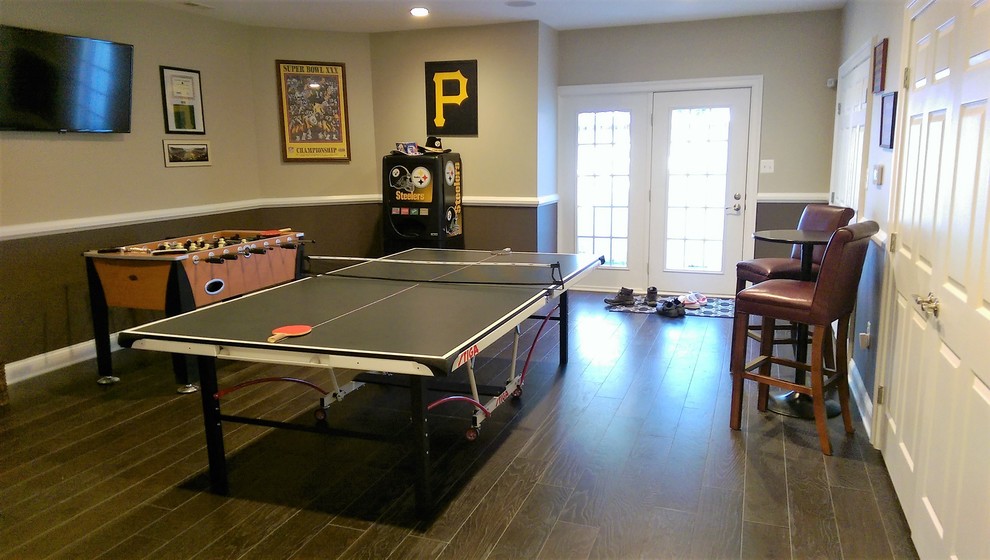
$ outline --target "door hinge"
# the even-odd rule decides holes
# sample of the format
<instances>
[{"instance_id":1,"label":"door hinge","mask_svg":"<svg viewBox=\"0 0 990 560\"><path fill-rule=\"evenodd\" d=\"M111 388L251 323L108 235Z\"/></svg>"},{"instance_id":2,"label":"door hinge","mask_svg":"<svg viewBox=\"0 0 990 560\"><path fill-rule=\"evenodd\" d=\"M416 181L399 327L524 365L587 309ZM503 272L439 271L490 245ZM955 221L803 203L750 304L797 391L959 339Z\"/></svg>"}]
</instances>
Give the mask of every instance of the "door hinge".
<instances>
[{"instance_id":1,"label":"door hinge","mask_svg":"<svg viewBox=\"0 0 990 560\"><path fill-rule=\"evenodd\" d=\"M909 89L910 77L910 70L909 66L904 68L903 79L903 86L905 90Z\"/></svg>"},{"instance_id":2,"label":"door hinge","mask_svg":"<svg viewBox=\"0 0 990 560\"><path fill-rule=\"evenodd\" d=\"M880 405L884 403L885 390L885 386L879 386L877 389L876 400L876 404Z\"/></svg>"},{"instance_id":3,"label":"door hinge","mask_svg":"<svg viewBox=\"0 0 990 560\"><path fill-rule=\"evenodd\" d=\"M841 117L842 111L842 106L841 102L839 103L837 103L837 115L840 115Z\"/></svg>"},{"instance_id":4,"label":"door hinge","mask_svg":"<svg viewBox=\"0 0 990 560\"><path fill-rule=\"evenodd\" d=\"M897 239L898 235L896 232L891 232L888 237L888 251L893 254L896 250Z\"/></svg>"}]
</instances>

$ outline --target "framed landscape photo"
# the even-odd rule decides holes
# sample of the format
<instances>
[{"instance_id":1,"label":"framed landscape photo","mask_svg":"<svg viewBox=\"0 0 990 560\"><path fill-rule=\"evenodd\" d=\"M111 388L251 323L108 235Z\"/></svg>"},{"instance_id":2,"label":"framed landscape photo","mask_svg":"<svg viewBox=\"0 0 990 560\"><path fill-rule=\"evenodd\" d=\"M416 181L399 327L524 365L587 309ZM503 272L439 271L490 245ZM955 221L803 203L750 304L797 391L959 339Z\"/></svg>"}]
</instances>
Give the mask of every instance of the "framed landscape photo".
<instances>
[{"instance_id":1,"label":"framed landscape photo","mask_svg":"<svg viewBox=\"0 0 990 560\"><path fill-rule=\"evenodd\" d=\"M349 147L349 130L344 63L335 63L278 60L276 64L278 84L278 98L281 118L282 158L284 162L348 162L351 158Z\"/></svg>"},{"instance_id":2,"label":"framed landscape photo","mask_svg":"<svg viewBox=\"0 0 990 560\"><path fill-rule=\"evenodd\" d=\"M193 134L205 134L205 124L203 111L200 75L198 71L186 69L160 66L165 124L166 133Z\"/></svg>"},{"instance_id":3,"label":"framed landscape photo","mask_svg":"<svg viewBox=\"0 0 990 560\"><path fill-rule=\"evenodd\" d=\"M209 141L194 142L167 140L163 140L163 146L165 165L167 167L185 167L208 166L212 165L210 146Z\"/></svg>"}]
</instances>

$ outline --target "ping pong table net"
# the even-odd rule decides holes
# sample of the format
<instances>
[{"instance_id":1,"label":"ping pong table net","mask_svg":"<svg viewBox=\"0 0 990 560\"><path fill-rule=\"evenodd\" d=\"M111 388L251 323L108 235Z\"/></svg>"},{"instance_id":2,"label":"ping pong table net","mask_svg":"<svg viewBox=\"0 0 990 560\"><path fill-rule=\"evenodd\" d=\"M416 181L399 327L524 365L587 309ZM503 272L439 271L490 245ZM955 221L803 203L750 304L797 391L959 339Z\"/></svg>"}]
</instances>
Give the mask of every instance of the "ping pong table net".
<instances>
[{"instance_id":1,"label":"ping pong table net","mask_svg":"<svg viewBox=\"0 0 990 560\"><path fill-rule=\"evenodd\" d=\"M357 264L322 273L328 276L376 280L424 283L503 286L534 286L561 289L564 285L560 261L552 263L495 261L490 259L505 253L493 253L489 259L462 262L392 259L387 258L373 259L342 257L306 257L321 260L361 261Z\"/></svg>"}]
</instances>

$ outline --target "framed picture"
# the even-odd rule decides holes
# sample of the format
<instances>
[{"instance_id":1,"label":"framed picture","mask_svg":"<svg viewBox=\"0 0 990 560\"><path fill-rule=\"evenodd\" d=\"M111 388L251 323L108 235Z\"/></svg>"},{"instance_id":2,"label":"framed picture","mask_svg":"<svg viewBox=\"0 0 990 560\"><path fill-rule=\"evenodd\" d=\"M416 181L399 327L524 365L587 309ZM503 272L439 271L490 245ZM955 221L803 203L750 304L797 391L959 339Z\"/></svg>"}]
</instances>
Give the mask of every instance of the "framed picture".
<instances>
[{"instance_id":1,"label":"framed picture","mask_svg":"<svg viewBox=\"0 0 990 560\"><path fill-rule=\"evenodd\" d=\"M874 47L873 64L873 93L878 94L883 92L885 87L886 61L887 57L888 39L886 37Z\"/></svg>"},{"instance_id":2,"label":"framed picture","mask_svg":"<svg viewBox=\"0 0 990 560\"><path fill-rule=\"evenodd\" d=\"M478 136L478 60L459 60L457 61L435 61L425 62L426 131L429 136Z\"/></svg>"},{"instance_id":3,"label":"framed picture","mask_svg":"<svg viewBox=\"0 0 990 560\"><path fill-rule=\"evenodd\" d=\"M349 147L349 126L347 114L345 68L343 63L334 63L277 60L278 98L281 118L282 158L284 162L348 162L351 158Z\"/></svg>"},{"instance_id":4,"label":"framed picture","mask_svg":"<svg viewBox=\"0 0 990 560\"><path fill-rule=\"evenodd\" d=\"M897 92L891 92L881 95L881 102L880 134L879 143L880 147L892 150L894 141L895 125L897 98Z\"/></svg>"},{"instance_id":5,"label":"framed picture","mask_svg":"<svg viewBox=\"0 0 990 560\"><path fill-rule=\"evenodd\" d=\"M164 161L166 167L183 167L210 166L212 163L210 147L210 142L206 141L198 142L192 142L168 140L163 140Z\"/></svg>"},{"instance_id":6,"label":"framed picture","mask_svg":"<svg viewBox=\"0 0 990 560\"><path fill-rule=\"evenodd\" d=\"M165 124L166 133L195 134L205 134L205 125L202 101L200 75L198 71L193 70L160 66Z\"/></svg>"}]
</instances>

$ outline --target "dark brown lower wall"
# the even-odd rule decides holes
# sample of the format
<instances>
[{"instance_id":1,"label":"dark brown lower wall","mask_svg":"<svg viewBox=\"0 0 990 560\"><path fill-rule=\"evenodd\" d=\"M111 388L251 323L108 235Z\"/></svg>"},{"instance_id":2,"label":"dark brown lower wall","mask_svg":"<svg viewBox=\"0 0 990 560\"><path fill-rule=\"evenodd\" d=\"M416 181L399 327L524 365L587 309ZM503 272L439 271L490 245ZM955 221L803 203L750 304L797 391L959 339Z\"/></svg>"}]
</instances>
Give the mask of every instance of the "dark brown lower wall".
<instances>
[{"instance_id":1,"label":"dark brown lower wall","mask_svg":"<svg viewBox=\"0 0 990 560\"><path fill-rule=\"evenodd\" d=\"M223 229L264 229L290 227L305 234L307 255L378 257L382 252L381 204L364 204L278 207L186 218L0 241L0 268L5 272L0 279L0 363L11 363L93 339L83 252L92 249L125 245ZM536 207L464 206L465 244L468 249L490 250L509 247L517 251L557 251L557 204ZM765 203L758 206L756 229L794 228L805 204ZM110 328L114 332L156 319L162 315L158 312L111 308ZM755 256L788 255L789 246L758 243Z\"/></svg>"},{"instance_id":2,"label":"dark brown lower wall","mask_svg":"<svg viewBox=\"0 0 990 560\"><path fill-rule=\"evenodd\" d=\"M0 363L10 363L70 346L93 339L83 252L93 249L119 246L224 229L270 229L288 227L305 233L307 255L376 257L382 254L381 203L361 204L279 207L186 218L0 241L0 270L5 271L0 280ZM468 249L492 249L510 247L517 251L554 250L556 246L556 205L539 208L521 207L466 206L464 210L465 242ZM164 314L158 312L115 308L110 312L110 329L114 332L156 319Z\"/></svg>"},{"instance_id":3,"label":"dark brown lower wall","mask_svg":"<svg viewBox=\"0 0 990 560\"><path fill-rule=\"evenodd\" d=\"M755 227L755 231L777 229L791 229L795 228L807 203L759 203L757 207ZM756 240L754 250L755 258L778 257L787 257L791 255L792 245L773 243Z\"/></svg>"}]
</instances>

